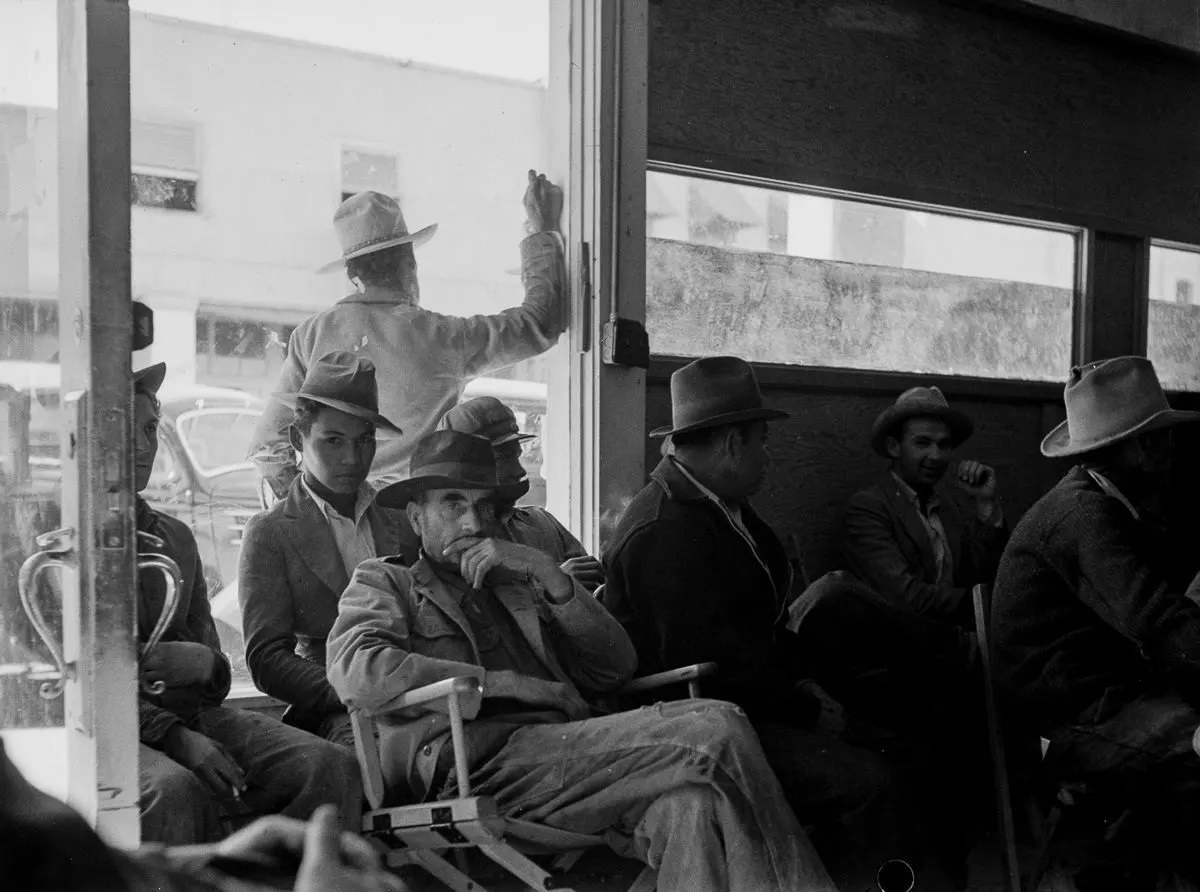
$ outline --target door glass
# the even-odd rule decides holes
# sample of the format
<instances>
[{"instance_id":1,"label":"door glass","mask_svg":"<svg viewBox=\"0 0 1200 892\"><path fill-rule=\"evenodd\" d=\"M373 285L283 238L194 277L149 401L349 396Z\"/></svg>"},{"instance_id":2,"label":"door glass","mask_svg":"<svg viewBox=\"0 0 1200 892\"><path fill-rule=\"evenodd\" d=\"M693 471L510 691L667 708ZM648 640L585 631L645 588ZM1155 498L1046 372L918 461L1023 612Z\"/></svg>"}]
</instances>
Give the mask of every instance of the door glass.
<instances>
[{"instance_id":1,"label":"door glass","mask_svg":"<svg viewBox=\"0 0 1200 892\"><path fill-rule=\"evenodd\" d=\"M22 607L17 583L21 564L37 550L36 536L61 526L58 259L56 8L54 0L0 0L0 729L7 752L27 778L46 791L65 798L66 772L62 696L47 700L40 692L55 678L50 652ZM54 570L48 570L33 591L51 639L62 650L61 590Z\"/></svg>"}]
</instances>

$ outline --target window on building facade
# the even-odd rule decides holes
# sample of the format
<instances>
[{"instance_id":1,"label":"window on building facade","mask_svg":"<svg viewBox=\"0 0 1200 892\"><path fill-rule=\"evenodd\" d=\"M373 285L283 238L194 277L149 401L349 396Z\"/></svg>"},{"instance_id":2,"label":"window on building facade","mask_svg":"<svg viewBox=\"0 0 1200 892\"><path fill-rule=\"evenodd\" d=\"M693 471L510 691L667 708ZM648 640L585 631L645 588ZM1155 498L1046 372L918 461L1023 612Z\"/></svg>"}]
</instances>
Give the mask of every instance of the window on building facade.
<instances>
[{"instance_id":1,"label":"window on building facade","mask_svg":"<svg viewBox=\"0 0 1200 892\"><path fill-rule=\"evenodd\" d=\"M352 195L362 191L376 191L399 198L399 158L394 154L343 146L341 153L341 197L343 201Z\"/></svg>"},{"instance_id":2,"label":"window on building facade","mask_svg":"<svg viewBox=\"0 0 1200 892\"><path fill-rule=\"evenodd\" d=\"M0 330L3 334L3 340L0 344L0 361L48 362L55 358L59 350L58 307L56 301L39 299L0 297Z\"/></svg>"},{"instance_id":3,"label":"window on building facade","mask_svg":"<svg viewBox=\"0 0 1200 892\"><path fill-rule=\"evenodd\" d=\"M681 356L730 353L758 362L1036 380L1059 380L1071 361L1072 314L1076 280L1077 232L1022 221L983 219L932 208L901 207L862 199L767 188L653 170L647 174L647 324L653 353Z\"/></svg>"},{"instance_id":4,"label":"window on building facade","mask_svg":"<svg viewBox=\"0 0 1200 892\"><path fill-rule=\"evenodd\" d=\"M1200 246L1189 246L1152 244L1150 250L1149 295L1147 339L1147 355L1154 363L1165 388L1200 392L1200 365L1197 361L1197 346L1200 342L1200 306L1197 302L1197 289L1200 284Z\"/></svg>"},{"instance_id":5,"label":"window on building facade","mask_svg":"<svg viewBox=\"0 0 1200 892\"><path fill-rule=\"evenodd\" d=\"M137 206L183 211L196 211L199 174L195 128L189 126L134 120L131 129L132 201Z\"/></svg>"}]
</instances>

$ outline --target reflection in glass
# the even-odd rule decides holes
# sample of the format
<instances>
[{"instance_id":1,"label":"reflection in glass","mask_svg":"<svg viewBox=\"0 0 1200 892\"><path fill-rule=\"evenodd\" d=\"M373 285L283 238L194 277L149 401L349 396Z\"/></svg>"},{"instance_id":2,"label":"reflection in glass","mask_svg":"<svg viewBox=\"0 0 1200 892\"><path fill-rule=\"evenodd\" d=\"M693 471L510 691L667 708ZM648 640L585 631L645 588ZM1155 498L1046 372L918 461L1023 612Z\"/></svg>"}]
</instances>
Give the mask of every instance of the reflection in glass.
<instances>
[{"instance_id":1,"label":"reflection in glass","mask_svg":"<svg viewBox=\"0 0 1200 892\"><path fill-rule=\"evenodd\" d=\"M1148 311L1147 355L1154 362L1164 388L1194 391L1200 391L1200 247L1184 248L1152 245L1150 249L1150 301Z\"/></svg>"}]
</instances>

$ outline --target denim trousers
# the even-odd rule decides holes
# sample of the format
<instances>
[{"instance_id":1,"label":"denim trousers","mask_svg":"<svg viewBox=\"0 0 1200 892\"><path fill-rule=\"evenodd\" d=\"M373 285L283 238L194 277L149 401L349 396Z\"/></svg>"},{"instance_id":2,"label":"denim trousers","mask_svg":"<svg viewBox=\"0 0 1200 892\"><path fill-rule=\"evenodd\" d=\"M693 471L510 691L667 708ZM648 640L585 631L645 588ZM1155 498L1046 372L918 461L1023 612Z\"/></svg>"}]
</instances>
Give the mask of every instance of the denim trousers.
<instances>
[{"instance_id":1,"label":"denim trousers","mask_svg":"<svg viewBox=\"0 0 1200 892\"><path fill-rule=\"evenodd\" d=\"M733 704L710 700L681 700L567 724L528 725L516 731L500 751L470 773L474 794L493 796L503 814L574 832L602 835L615 851L656 868L659 889L695 892L757 892L761 890L832 892L836 889L791 809L745 714Z\"/></svg>"},{"instance_id":2,"label":"denim trousers","mask_svg":"<svg viewBox=\"0 0 1200 892\"><path fill-rule=\"evenodd\" d=\"M222 745L245 774L246 790L240 795L244 804L257 814L282 814L306 821L317 807L328 802L337 805L345 828L358 831L362 807L361 777L353 751L267 717L248 711L214 707L203 710L186 725ZM207 842L219 838L222 802L228 803L232 796L216 796L192 771L157 750L141 744L139 770L142 841L173 845Z\"/></svg>"}]
</instances>

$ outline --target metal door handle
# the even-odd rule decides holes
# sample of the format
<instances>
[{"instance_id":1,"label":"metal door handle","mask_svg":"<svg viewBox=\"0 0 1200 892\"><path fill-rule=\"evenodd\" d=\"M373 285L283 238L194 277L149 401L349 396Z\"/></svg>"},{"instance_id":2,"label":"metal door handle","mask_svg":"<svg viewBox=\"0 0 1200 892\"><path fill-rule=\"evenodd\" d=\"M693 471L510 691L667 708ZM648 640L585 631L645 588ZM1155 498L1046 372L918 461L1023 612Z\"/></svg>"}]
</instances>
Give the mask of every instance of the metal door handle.
<instances>
[{"instance_id":1,"label":"metal door handle","mask_svg":"<svg viewBox=\"0 0 1200 892\"><path fill-rule=\"evenodd\" d=\"M43 682L39 689L39 694L43 699L51 700L61 696L66 681L76 677L76 662L65 662L63 650L45 619L38 602L37 587L40 576L49 567L63 567L66 563L65 557L73 550L74 530L68 527L37 536L36 542L43 550L36 552L24 561L19 571L18 584L20 601L29 621L49 652L57 672L57 678Z\"/></svg>"},{"instance_id":2,"label":"metal door handle","mask_svg":"<svg viewBox=\"0 0 1200 892\"><path fill-rule=\"evenodd\" d=\"M139 552L137 566L139 573L145 570L159 570L163 574L166 585L163 607L157 620L146 642L141 648L139 661L144 660L158 644L176 617L183 585L181 571L177 563L165 554ZM160 680L153 682L140 681L141 690L148 694L161 695L166 689L166 683ZM158 548L164 547L163 539L139 530L138 535L139 541Z\"/></svg>"}]
</instances>

